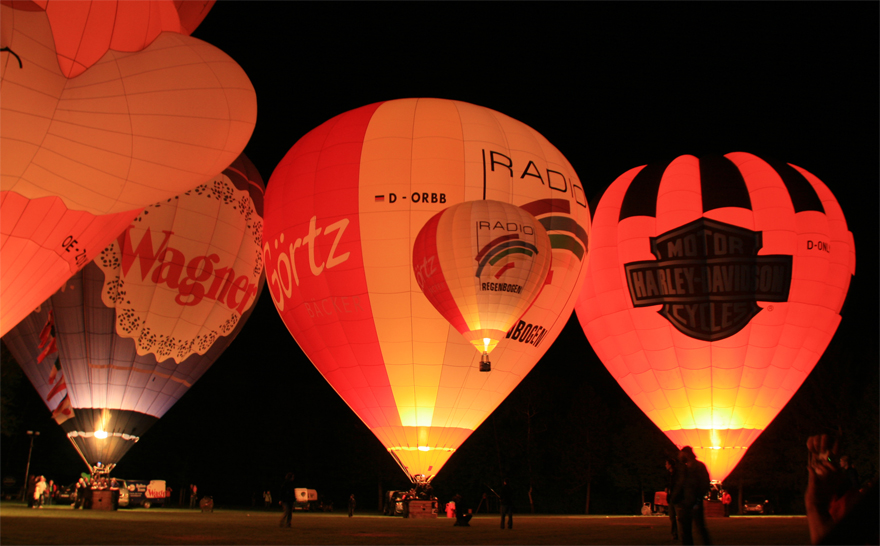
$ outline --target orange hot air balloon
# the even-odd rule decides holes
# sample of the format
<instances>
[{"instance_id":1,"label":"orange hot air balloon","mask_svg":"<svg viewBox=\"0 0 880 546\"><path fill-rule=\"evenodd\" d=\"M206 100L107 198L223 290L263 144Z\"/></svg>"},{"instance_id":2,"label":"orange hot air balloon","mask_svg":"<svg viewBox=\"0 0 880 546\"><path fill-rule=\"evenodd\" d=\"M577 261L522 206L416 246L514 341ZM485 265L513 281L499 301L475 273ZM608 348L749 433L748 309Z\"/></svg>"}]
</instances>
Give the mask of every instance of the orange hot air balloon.
<instances>
[{"instance_id":1,"label":"orange hot air balloon","mask_svg":"<svg viewBox=\"0 0 880 546\"><path fill-rule=\"evenodd\" d=\"M134 52L143 50L164 31L190 35L201 22L214 4L215 0L199 2L166 0L42 0L25 1L16 0L13 4L15 8L33 11L42 10L46 12L52 31L59 66L66 77L71 78L79 75L98 61L108 51Z\"/></svg>"},{"instance_id":2,"label":"orange hot air balloon","mask_svg":"<svg viewBox=\"0 0 880 546\"><path fill-rule=\"evenodd\" d=\"M432 480L450 456L529 372L568 321L582 280L588 255L589 212L579 178L563 155L537 132L522 123L489 109L457 101L437 99L404 99L373 104L336 116L301 138L278 165L268 184L263 248L269 290L284 323L310 360L413 480ZM533 304L506 333L492 353L492 374L478 372L479 353L434 307L418 286L412 261L415 237L432 216L453 204L486 199L514 204L538 219L550 236L553 275ZM468 249L467 262L475 259Z\"/></svg>"},{"instance_id":3,"label":"orange hot air balloon","mask_svg":"<svg viewBox=\"0 0 880 546\"><path fill-rule=\"evenodd\" d=\"M49 297L69 278L96 257L143 209L97 216L85 211L68 210L59 197L45 197L29 200L14 192L0 192L0 336L5 335L8 331Z\"/></svg>"},{"instance_id":4,"label":"orange hot air balloon","mask_svg":"<svg viewBox=\"0 0 880 546\"><path fill-rule=\"evenodd\" d=\"M837 201L821 180L799 167L739 152L710 157L681 156L669 163L635 168L621 175L603 195L594 214L593 252L586 281L576 307L578 318L594 350L628 395L677 446L690 445L707 465L713 481L722 481L801 385L829 343L839 323L839 315L855 266L854 242Z\"/></svg>"},{"instance_id":5,"label":"orange hot air balloon","mask_svg":"<svg viewBox=\"0 0 880 546\"><path fill-rule=\"evenodd\" d=\"M89 70L70 80L59 66L62 44L73 47L57 33L85 24L87 42L103 37L117 41L123 36L134 36L123 22L137 19L145 32L160 19L136 16L140 9L168 11L171 2L73 2L29 3L2 6L2 57L2 99L0 103L0 268L0 336L5 333L101 251L147 204L181 193L218 174L240 153L250 136L256 118L253 87L239 67L219 50L188 36L164 32L142 53L105 53ZM200 17L195 3L161 19L194 28ZM70 50L78 55L86 53L86 46ZM103 17L114 7L112 20Z\"/></svg>"},{"instance_id":6,"label":"orange hot air balloon","mask_svg":"<svg viewBox=\"0 0 880 546\"><path fill-rule=\"evenodd\" d=\"M417 236L413 247L413 268L418 285L431 304L482 354L480 371L490 371L489 354L525 312L538 295L550 269L551 244L543 225L523 209L503 202L485 200L460 203L443 210L428 220Z\"/></svg>"},{"instance_id":7,"label":"orange hot air balloon","mask_svg":"<svg viewBox=\"0 0 880 546\"><path fill-rule=\"evenodd\" d=\"M242 156L214 179L172 199L151 205L96 259L65 282L64 286L2 339L31 380L87 465L93 469L100 463L109 470L188 389L207 370L239 332L250 315L264 283L261 251L263 183L250 161Z\"/></svg>"},{"instance_id":8,"label":"orange hot air balloon","mask_svg":"<svg viewBox=\"0 0 880 546\"><path fill-rule=\"evenodd\" d=\"M79 76L69 80L59 67L48 12L17 10L3 3L0 42L4 49L0 65L0 191L13 191L28 199L57 195L69 210L80 210L99 215L130 211L182 193L217 175L237 158L250 138L256 119L256 99L254 89L243 70L227 54L204 42L182 34L163 32L140 53L109 51Z\"/></svg>"}]
</instances>

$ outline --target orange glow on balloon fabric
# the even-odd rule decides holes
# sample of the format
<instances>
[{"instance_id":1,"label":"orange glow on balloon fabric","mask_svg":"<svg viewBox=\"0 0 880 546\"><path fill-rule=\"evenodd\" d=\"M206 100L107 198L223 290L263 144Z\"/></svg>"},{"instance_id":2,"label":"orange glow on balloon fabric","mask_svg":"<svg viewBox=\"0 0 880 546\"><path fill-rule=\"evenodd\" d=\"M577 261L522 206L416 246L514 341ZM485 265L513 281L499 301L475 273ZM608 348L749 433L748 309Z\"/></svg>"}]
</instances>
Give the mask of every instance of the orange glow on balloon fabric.
<instances>
[{"instance_id":1,"label":"orange glow on balloon fabric","mask_svg":"<svg viewBox=\"0 0 880 546\"><path fill-rule=\"evenodd\" d=\"M52 196L29 200L14 192L2 191L0 195L0 337L5 334L62 286L64 282L100 253L143 209L138 209L114 214L96 215L84 211L68 210L60 198Z\"/></svg>"},{"instance_id":2,"label":"orange glow on balloon fabric","mask_svg":"<svg viewBox=\"0 0 880 546\"><path fill-rule=\"evenodd\" d=\"M51 28L58 64L65 77L74 78L95 64L110 50L121 52L137 52L147 47L164 31L190 35L201 22L214 4L215 0L199 1L165 0L36 0L32 2L3 0L3 4L19 10L34 11L41 10L46 12Z\"/></svg>"},{"instance_id":3,"label":"orange glow on balloon fabric","mask_svg":"<svg viewBox=\"0 0 880 546\"><path fill-rule=\"evenodd\" d=\"M329 383L377 437L410 477L433 478L455 451L535 365L566 324L580 288L589 254L589 211L579 178L565 157L541 135L522 123L485 107L444 99L401 99L369 105L334 117L300 139L276 168L268 184L263 248L268 288L280 315L300 347ZM492 352L492 373L479 373L480 353L430 304L417 283L412 261L415 237L433 215L455 204L485 199L514 204L535 217L548 233L552 249L551 278L530 308L510 328Z\"/></svg>"},{"instance_id":4,"label":"orange glow on balloon fabric","mask_svg":"<svg viewBox=\"0 0 880 546\"><path fill-rule=\"evenodd\" d=\"M602 196L594 215L592 253L587 277L576 307L578 319L595 352L630 397L677 446L691 445L708 467L712 479L722 481L797 390L827 347L841 319L839 314L855 267L854 243L838 203L825 185L815 176L799 167L739 152L711 157L680 156L668 164L640 166L621 175Z\"/></svg>"},{"instance_id":5,"label":"orange glow on balloon fabric","mask_svg":"<svg viewBox=\"0 0 880 546\"><path fill-rule=\"evenodd\" d=\"M428 220L415 239L413 253L413 267L419 287L435 308L481 353L490 353L539 294L550 268L551 244L544 227L524 209L498 201L480 200L456 204L438 213Z\"/></svg>"},{"instance_id":6,"label":"orange glow on balloon fabric","mask_svg":"<svg viewBox=\"0 0 880 546\"><path fill-rule=\"evenodd\" d=\"M237 63L219 49L182 33L162 32L140 52L107 51L80 75L68 79L59 67L48 12L18 10L2 4L2 30L0 42L5 49L0 64L0 189L32 199L57 195L68 209L87 211L94 215L113 214L143 207L181 193L219 174L239 156L250 137L256 122L256 96L252 84ZM67 2L49 2L50 12L56 4L63 10ZM104 2L95 2L99 11Z\"/></svg>"}]
</instances>

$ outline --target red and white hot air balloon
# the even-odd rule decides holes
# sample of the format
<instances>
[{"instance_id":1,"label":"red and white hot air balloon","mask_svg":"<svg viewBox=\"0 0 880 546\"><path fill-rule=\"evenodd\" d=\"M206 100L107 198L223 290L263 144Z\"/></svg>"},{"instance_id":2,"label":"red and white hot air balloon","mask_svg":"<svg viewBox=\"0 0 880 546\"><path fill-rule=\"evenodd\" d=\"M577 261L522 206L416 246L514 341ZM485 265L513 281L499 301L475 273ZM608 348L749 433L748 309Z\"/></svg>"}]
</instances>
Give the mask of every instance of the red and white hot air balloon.
<instances>
[{"instance_id":1,"label":"red and white hot air balloon","mask_svg":"<svg viewBox=\"0 0 880 546\"><path fill-rule=\"evenodd\" d=\"M690 445L706 464L713 480L722 482L801 385L827 347L841 319L839 314L855 269L854 244L842 212L832 193L818 178L800 167L739 152L710 157L681 156L669 163L635 168L621 175L603 195L594 214L592 252L588 274L577 305L577 315L591 345L610 372L639 407L678 446Z\"/></svg>"},{"instance_id":2,"label":"red and white hot air balloon","mask_svg":"<svg viewBox=\"0 0 880 546\"><path fill-rule=\"evenodd\" d=\"M62 286L62 282L90 261L146 206L181 193L217 175L239 155L250 137L256 119L256 100L252 85L240 67L219 49L179 32L192 31L208 5L157 0L152 2L3 2L0 63L0 266L0 336Z\"/></svg>"},{"instance_id":3,"label":"red and white hot air balloon","mask_svg":"<svg viewBox=\"0 0 880 546\"><path fill-rule=\"evenodd\" d=\"M449 323L482 354L481 371L490 371L489 354L506 335L540 293L551 266L551 244L543 225L523 209L503 202L486 200L459 203L441 211L428 220L415 239L413 251L413 266L416 280L424 295Z\"/></svg>"},{"instance_id":4,"label":"red and white hot air balloon","mask_svg":"<svg viewBox=\"0 0 880 546\"><path fill-rule=\"evenodd\" d=\"M457 101L438 99L404 99L373 104L336 116L301 138L277 166L267 187L264 247L268 287L280 315L305 354L413 480L431 480L449 458L534 366L568 321L582 281L588 256L589 212L580 181L566 158L541 135L522 123L490 109ZM552 258L550 280L544 283L539 296L499 341L492 354L492 374L479 373L480 353L425 297L413 271L413 243L425 224L439 211L464 202L485 200L509 203L533 215L549 234ZM472 263L475 257L468 248L466 260Z\"/></svg>"},{"instance_id":5,"label":"red and white hot air balloon","mask_svg":"<svg viewBox=\"0 0 880 546\"><path fill-rule=\"evenodd\" d=\"M261 248L263 183L251 162L242 156L215 178L179 196L148 206L99 257L66 281L61 289L2 338L41 395L88 466L111 469L131 446L188 390L233 340L253 310L264 282Z\"/></svg>"}]
</instances>

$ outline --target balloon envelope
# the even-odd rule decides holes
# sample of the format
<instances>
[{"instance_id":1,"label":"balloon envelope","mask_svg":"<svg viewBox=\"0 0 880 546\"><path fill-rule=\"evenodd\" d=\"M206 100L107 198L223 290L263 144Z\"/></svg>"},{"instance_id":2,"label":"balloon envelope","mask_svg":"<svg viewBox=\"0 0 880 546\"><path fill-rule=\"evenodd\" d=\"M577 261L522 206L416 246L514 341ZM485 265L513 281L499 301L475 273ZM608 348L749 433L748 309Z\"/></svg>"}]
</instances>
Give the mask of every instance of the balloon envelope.
<instances>
[{"instance_id":1,"label":"balloon envelope","mask_svg":"<svg viewBox=\"0 0 880 546\"><path fill-rule=\"evenodd\" d=\"M335 117L301 138L277 166L267 187L264 251L269 289L281 317L305 354L411 477L432 478L454 452L533 367L567 322L582 280L588 253L589 212L580 181L565 157L534 129L495 111L463 102L438 99L404 99L369 105ZM520 206L538 219L549 234L552 250L552 281L493 351L492 373L478 372L479 353L426 299L415 278L412 261L413 241L426 222L437 212L458 203L487 199Z\"/></svg>"},{"instance_id":2,"label":"balloon envelope","mask_svg":"<svg viewBox=\"0 0 880 546\"><path fill-rule=\"evenodd\" d=\"M29 200L14 192L2 191L0 195L0 338L63 285L66 280L97 256L143 209L105 215L95 215L85 211L68 210L60 198L52 196Z\"/></svg>"},{"instance_id":3,"label":"balloon envelope","mask_svg":"<svg viewBox=\"0 0 880 546\"><path fill-rule=\"evenodd\" d=\"M677 446L690 445L706 464L713 480L722 481L801 385L829 343L840 321L839 313L855 268L854 242L838 203L822 181L799 167L738 152L712 157L682 156L669 163L635 168L621 175L603 195L594 214L592 255L586 280L576 308L578 318L595 352L630 397Z\"/></svg>"},{"instance_id":4,"label":"balloon envelope","mask_svg":"<svg viewBox=\"0 0 880 546\"><path fill-rule=\"evenodd\" d=\"M432 217L419 232L414 243L413 266L418 285L431 304L479 351L490 353L539 294L550 269L551 245L545 229L534 217L520 207L497 201L469 201L451 206Z\"/></svg>"},{"instance_id":5,"label":"balloon envelope","mask_svg":"<svg viewBox=\"0 0 880 546\"><path fill-rule=\"evenodd\" d=\"M76 77L94 64L109 50L132 52L143 50L163 31L191 34L208 13L216 0L199 2L163 0L39 0L31 4L32 10L45 10L51 26L59 65L65 76L69 78ZM29 3L18 1L14 5L20 10Z\"/></svg>"},{"instance_id":6,"label":"balloon envelope","mask_svg":"<svg viewBox=\"0 0 880 546\"><path fill-rule=\"evenodd\" d=\"M254 89L243 70L224 52L198 39L172 32L163 32L141 52L109 51L81 75L68 80L59 67L47 12L16 10L3 3L0 44L10 50L2 52L0 91L0 191L13 191L28 199L57 195L68 209L86 211L98 216L137 209L182 193L221 173L243 151L256 122L256 99Z\"/></svg>"},{"instance_id":7,"label":"balloon envelope","mask_svg":"<svg viewBox=\"0 0 880 546\"><path fill-rule=\"evenodd\" d=\"M65 286L3 339L90 467L100 462L111 468L154 422L164 414L208 368L234 338L253 309L264 281L260 249L263 183L249 161L243 156L216 178L180 196L148 207L99 257L66 282Z\"/></svg>"}]
</instances>

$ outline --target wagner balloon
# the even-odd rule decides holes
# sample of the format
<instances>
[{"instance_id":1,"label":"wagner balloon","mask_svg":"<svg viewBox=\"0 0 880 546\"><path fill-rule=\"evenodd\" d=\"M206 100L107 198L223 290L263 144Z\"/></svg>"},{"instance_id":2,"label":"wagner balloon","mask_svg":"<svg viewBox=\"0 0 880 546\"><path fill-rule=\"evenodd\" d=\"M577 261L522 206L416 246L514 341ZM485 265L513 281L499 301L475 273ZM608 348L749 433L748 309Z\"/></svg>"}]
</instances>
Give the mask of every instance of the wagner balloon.
<instances>
[{"instance_id":1,"label":"wagner balloon","mask_svg":"<svg viewBox=\"0 0 880 546\"><path fill-rule=\"evenodd\" d=\"M66 282L65 286L3 338L89 467L94 467L100 462L109 469L188 389L208 369L238 333L254 307L264 281L261 251L263 183L254 167L243 155L219 176L179 196L147 207L101 255Z\"/></svg>"}]
</instances>

